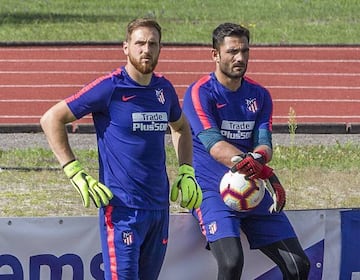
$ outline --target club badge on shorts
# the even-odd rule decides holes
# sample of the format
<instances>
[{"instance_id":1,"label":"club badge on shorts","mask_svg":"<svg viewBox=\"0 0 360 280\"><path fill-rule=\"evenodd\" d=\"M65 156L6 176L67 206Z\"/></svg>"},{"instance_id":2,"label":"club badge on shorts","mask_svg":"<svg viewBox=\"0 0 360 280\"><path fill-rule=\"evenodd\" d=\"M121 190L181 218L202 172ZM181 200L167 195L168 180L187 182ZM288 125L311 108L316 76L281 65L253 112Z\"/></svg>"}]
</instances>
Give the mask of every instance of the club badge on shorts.
<instances>
[{"instance_id":1,"label":"club badge on shorts","mask_svg":"<svg viewBox=\"0 0 360 280\"><path fill-rule=\"evenodd\" d=\"M214 234L216 233L217 229L217 225L216 221L212 222L208 225L208 227L209 233L213 235Z\"/></svg>"},{"instance_id":2,"label":"club badge on shorts","mask_svg":"<svg viewBox=\"0 0 360 280\"><path fill-rule=\"evenodd\" d=\"M124 244L128 245L128 246L132 244L134 240L133 233L133 232L124 231L123 233L122 231L122 237Z\"/></svg>"}]
</instances>

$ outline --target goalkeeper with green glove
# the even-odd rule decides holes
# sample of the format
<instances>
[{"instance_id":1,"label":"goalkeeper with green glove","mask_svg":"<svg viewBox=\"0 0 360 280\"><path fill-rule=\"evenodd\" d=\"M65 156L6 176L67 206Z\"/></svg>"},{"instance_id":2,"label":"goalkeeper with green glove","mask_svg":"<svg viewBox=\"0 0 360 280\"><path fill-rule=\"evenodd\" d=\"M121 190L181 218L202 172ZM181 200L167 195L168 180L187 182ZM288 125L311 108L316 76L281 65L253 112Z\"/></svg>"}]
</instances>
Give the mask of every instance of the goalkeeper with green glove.
<instances>
[{"instance_id":1,"label":"goalkeeper with green glove","mask_svg":"<svg viewBox=\"0 0 360 280\"><path fill-rule=\"evenodd\" d=\"M191 210L199 207L202 201L202 192L195 178L195 172L192 166L192 141L190 127L181 109L178 97L172 84L162 76L153 74L160 52L161 28L154 19L135 19L127 27L123 50L127 60L126 64L107 75L100 77L86 86L77 93L54 105L41 117L41 125L52 150L62 166L66 175L80 196L85 207L89 207L92 200L99 209L100 231L105 279L145 279L154 280L158 278L167 247L169 220L169 197L173 201L179 200L182 207ZM66 124L82 118L91 113L96 131L99 160L99 175L97 179L86 172L70 147L66 128ZM169 126L179 165L179 175L170 188L166 167L165 135Z\"/></svg>"}]
</instances>

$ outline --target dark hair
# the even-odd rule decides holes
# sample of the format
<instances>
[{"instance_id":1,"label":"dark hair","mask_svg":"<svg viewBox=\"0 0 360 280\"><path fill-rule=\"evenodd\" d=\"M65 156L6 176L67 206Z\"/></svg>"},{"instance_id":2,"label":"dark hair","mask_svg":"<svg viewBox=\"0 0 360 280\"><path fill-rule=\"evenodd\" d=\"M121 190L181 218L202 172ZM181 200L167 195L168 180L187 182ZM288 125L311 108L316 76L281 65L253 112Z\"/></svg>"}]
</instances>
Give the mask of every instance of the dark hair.
<instances>
[{"instance_id":1,"label":"dark hair","mask_svg":"<svg viewBox=\"0 0 360 280\"><path fill-rule=\"evenodd\" d=\"M223 43L225 37L231 36L235 36L240 37L245 36L250 42L250 33L248 29L238 24L230 23L223 23L214 29L212 36L212 44L213 48L219 50L220 45Z\"/></svg>"},{"instance_id":2,"label":"dark hair","mask_svg":"<svg viewBox=\"0 0 360 280\"><path fill-rule=\"evenodd\" d=\"M126 33L126 40L127 42L130 38L130 37L134 30L140 27L145 27L154 28L158 31L159 35L159 41L161 41L161 27L154 18L137 18L128 23Z\"/></svg>"}]
</instances>

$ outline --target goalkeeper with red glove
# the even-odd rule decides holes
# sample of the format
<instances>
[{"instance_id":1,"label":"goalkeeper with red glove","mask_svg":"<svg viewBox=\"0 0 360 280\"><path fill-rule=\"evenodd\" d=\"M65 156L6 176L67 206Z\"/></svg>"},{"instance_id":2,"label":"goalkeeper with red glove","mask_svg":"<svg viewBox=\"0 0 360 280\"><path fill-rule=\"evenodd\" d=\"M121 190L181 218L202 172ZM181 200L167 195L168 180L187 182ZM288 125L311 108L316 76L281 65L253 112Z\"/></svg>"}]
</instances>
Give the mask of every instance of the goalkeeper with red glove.
<instances>
[{"instance_id":1,"label":"goalkeeper with red glove","mask_svg":"<svg viewBox=\"0 0 360 280\"><path fill-rule=\"evenodd\" d=\"M272 118L273 106L271 96L267 89L245 76L250 53L249 38L249 30L237 24L224 22L214 29L212 36L213 47L211 57L215 65L215 70L189 86L184 96L183 108L192 128L194 148L194 165L197 181L201 187L204 199L198 210L192 212L208 242L208 246L216 259L218 270L217 278L226 280L241 279L244 262L240 234L245 234L251 249L258 249L275 262L281 270L283 279L307 279L310 265L293 228L283 209L286 200L285 191L272 169L267 166L272 157ZM262 199L256 207L246 211L237 211L227 206L221 196L219 188L221 179L230 170L244 174L248 180L261 178L268 182L266 191ZM259 275L248 275L248 279L255 278Z\"/></svg>"}]
</instances>

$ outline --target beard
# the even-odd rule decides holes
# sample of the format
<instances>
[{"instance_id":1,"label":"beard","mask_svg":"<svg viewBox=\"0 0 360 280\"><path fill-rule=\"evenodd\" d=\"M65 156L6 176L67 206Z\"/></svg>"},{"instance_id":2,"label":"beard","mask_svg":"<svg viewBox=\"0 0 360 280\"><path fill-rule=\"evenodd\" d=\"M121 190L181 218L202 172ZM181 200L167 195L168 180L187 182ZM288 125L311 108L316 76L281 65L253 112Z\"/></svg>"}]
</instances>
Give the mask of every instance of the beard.
<instances>
[{"instance_id":1,"label":"beard","mask_svg":"<svg viewBox=\"0 0 360 280\"><path fill-rule=\"evenodd\" d=\"M241 65L241 68L242 69L236 70L234 70L233 66L228 66L224 64L220 64L220 70L223 74L229 78L233 79L237 79L242 78L245 74L247 69L247 65L245 64ZM240 66L236 66L239 67L240 67Z\"/></svg>"},{"instance_id":2,"label":"beard","mask_svg":"<svg viewBox=\"0 0 360 280\"><path fill-rule=\"evenodd\" d=\"M136 70L143 74L149 74L153 72L158 62L158 57L149 57L149 61L147 63L143 63L141 60L141 58L138 60L133 57L134 56L129 55L129 59L131 64L133 65Z\"/></svg>"}]
</instances>

